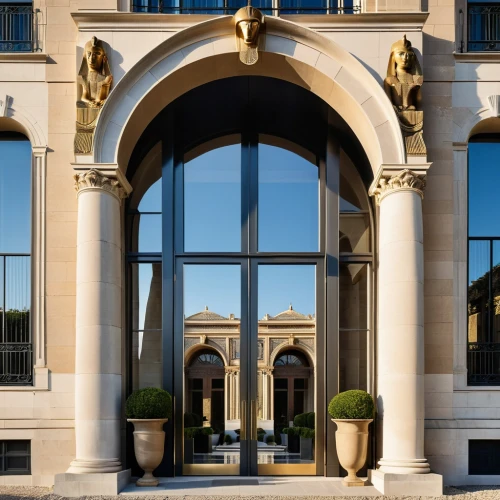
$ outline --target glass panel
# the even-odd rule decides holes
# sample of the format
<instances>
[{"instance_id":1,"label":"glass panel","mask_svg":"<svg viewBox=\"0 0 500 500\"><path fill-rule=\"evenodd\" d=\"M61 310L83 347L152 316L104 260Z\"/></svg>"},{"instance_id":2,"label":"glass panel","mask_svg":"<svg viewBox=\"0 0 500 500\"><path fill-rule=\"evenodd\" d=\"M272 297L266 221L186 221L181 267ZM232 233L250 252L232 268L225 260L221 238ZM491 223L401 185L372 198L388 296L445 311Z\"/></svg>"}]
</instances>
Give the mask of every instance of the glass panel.
<instances>
[{"instance_id":1,"label":"glass panel","mask_svg":"<svg viewBox=\"0 0 500 500\"><path fill-rule=\"evenodd\" d=\"M500 343L500 241L493 241L492 284L493 311L493 328L491 341L495 343ZM497 356L500 355L498 351Z\"/></svg>"},{"instance_id":2,"label":"glass panel","mask_svg":"<svg viewBox=\"0 0 500 500\"><path fill-rule=\"evenodd\" d=\"M162 276L160 263L131 264L132 304L132 372L133 386L134 390L146 387L162 387L163 368L162 357Z\"/></svg>"},{"instance_id":3,"label":"glass panel","mask_svg":"<svg viewBox=\"0 0 500 500\"><path fill-rule=\"evenodd\" d=\"M369 332L365 331L345 331L339 330L339 388L340 392L353 389L368 390L367 383L367 360L368 352Z\"/></svg>"},{"instance_id":4,"label":"glass panel","mask_svg":"<svg viewBox=\"0 0 500 500\"><path fill-rule=\"evenodd\" d=\"M368 329L368 265L361 263L341 263L339 275L339 327L345 329L359 330L360 329Z\"/></svg>"},{"instance_id":5,"label":"glass panel","mask_svg":"<svg viewBox=\"0 0 500 500\"><path fill-rule=\"evenodd\" d=\"M205 14L220 15L224 14L223 9L218 10L217 7L224 7L224 0L183 0L182 3L183 9L182 13L189 14Z\"/></svg>"},{"instance_id":6,"label":"glass panel","mask_svg":"<svg viewBox=\"0 0 500 500\"><path fill-rule=\"evenodd\" d=\"M272 6L272 0L252 0L252 6L259 9L266 15L270 15L274 12L271 10ZM245 0L228 0L228 6L231 10L226 13L230 14L234 14L238 9L247 5L247 1L246 3Z\"/></svg>"},{"instance_id":7,"label":"glass panel","mask_svg":"<svg viewBox=\"0 0 500 500\"><path fill-rule=\"evenodd\" d=\"M258 250L269 252L273 251L296 252L314 252L319 250L319 172L317 166L298 155L285 149L260 143L259 145L258 162Z\"/></svg>"},{"instance_id":8,"label":"glass panel","mask_svg":"<svg viewBox=\"0 0 500 500\"><path fill-rule=\"evenodd\" d=\"M315 381L314 374L316 343L316 265L258 265L258 292L259 338L265 341L269 347L265 358L257 364L260 375L258 382L258 416L257 427L267 434L275 437L276 446L258 446L258 464L301 464L314 463L315 394ZM292 331L294 343L290 344L289 339ZM262 439L266 443L267 437Z\"/></svg>"},{"instance_id":9,"label":"glass panel","mask_svg":"<svg viewBox=\"0 0 500 500\"><path fill-rule=\"evenodd\" d=\"M184 363L185 382L184 413L184 464L240 464L240 382L239 361L227 352L227 346L239 338L241 309L241 269L239 265L184 265L184 346L185 350Z\"/></svg>"},{"instance_id":10,"label":"glass panel","mask_svg":"<svg viewBox=\"0 0 500 500\"><path fill-rule=\"evenodd\" d=\"M184 247L186 252L206 251L211 252L237 252L241 250L241 144L233 144L209 151L185 163L184 168Z\"/></svg>"},{"instance_id":11,"label":"glass panel","mask_svg":"<svg viewBox=\"0 0 500 500\"><path fill-rule=\"evenodd\" d=\"M138 208L139 212L155 212L162 213L162 180L160 177L155 183L151 185L142 198L139 204Z\"/></svg>"},{"instance_id":12,"label":"glass panel","mask_svg":"<svg viewBox=\"0 0 500 500\"><path fill-rule=\"evenodd\" d=\"M489 322L488 316L489 306L489 286L490 254L490 241L469 241L469 276L468 299L468 342L489 342L488 328Z\"/></svg>"},{"instance_id":13,"label":"glass panel","mask_svg":"<svg viewBox=\"0 0 500 500\"><path fill-rule=\"evenodd\" d=\"M493 216L498 210L498 187L500 184L500 166L498 160L500 157L500 143L469 143L469 174L468 178L469 214L469 236L500 236L500 218Z\"/></svg>"},{"instance_id":14,"label":"glass panel","mask_svg":"<svg viewBox=\"0 0 500 500\"><path fill-rule=\"evenodd\" d=\"M367 193L367 189L364 185L357 169L345 152L341 149L340 162L340 168L339 183L340 191L339 208L341 212L356 212L369 210L369 202Z\"/></svg>"},{"instance_id":15,"label":"glass panel","mask_svg":"<svg viewBox=\"0 0 500 500\"><path fill-rule=\"evenodd\" d=\"M6 453L11 454L29 454L29 451L30 445L29 441L13 441L7 440L6 443Z\"/></svg>"},{"instance_id":16,"label":"glass panel","mask_svg":"<svg viewBox=\"0 0 500 500\"><path fill-rule=\"evenodd\" d=\"M137 214L133 216L133 223L134 228L137 228L139 237L139 244L138 251L147 253L160 252L162 251L162 214Z\"/></svg>"},{"instance_id":17,"label":"glass panel","mask_svg":"<svg viewBox=\"0 0 500 500\"><path fill-rule=\"evenodd\" d=\"M29 457L6 457L6 472L21 471L29 469Z\"/></svg>"},{"instance_id":18,"label":"glass panel","mask_svg":"<svg viewBox=\"0 0 500 500\"><path fill-rule=\"evenodd\" d=\"M361 213L351 214L341 213L339 219L340 228L339 231L339 251L342 253L370 253L370 221L369 214L365 213Z\"/></svg>"},{"instance_id":19,"label":"glass panel","mask_svg":"<svg viewBox=\"0 0 500 500\"><path fill-rule=\"evenodd\" d=\"M29 141L0 141L0 156L2 160L0 164L0 253L30 253L31 249L31 147Z\"/></svg>"},{"instance_id":20,"label":"glass panel","mask_svg":"<svg viewBox=\"0 0 500 500\"><path fill-rule=\"evenodd\" d=\"M298 14L302 13L309 14L324 14L326 6L326 0L281 0L280 5L282 9L279 14Z\"/></svg>"}]
</instances>

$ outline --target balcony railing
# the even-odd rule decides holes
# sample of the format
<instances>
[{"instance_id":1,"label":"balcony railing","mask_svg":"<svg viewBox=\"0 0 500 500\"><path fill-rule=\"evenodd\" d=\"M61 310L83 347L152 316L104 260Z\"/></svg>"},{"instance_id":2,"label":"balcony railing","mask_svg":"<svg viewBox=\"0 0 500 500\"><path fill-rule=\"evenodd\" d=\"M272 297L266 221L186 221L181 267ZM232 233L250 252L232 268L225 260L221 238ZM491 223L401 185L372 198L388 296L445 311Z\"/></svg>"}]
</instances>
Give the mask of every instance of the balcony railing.
<instances>
[{"instance_id":1,"label":"balcony railing","mask_svg":"<svg viewBox=\"0 0 500 500\"><path fill-rule=\"evenodd\" d=\"M200 14L223 15L234 15L238 9L248 4L245 0L148 0L134 0L132 7L133 12L179 14ZM344 2L344 6L331 5L329 0L316 0L312 1L304 0L278 0L278 6L271 0L254 0L251 5L261 10L264 14L269 15L312 14L355 14L361 12L361 6L357 1Z\"/></svg>"},{"instance_id":2,"label":"balcony railing","mask_svg":"<svg viewBox=\"0 0 500 500\"><path fill-rule=\"evenodd\" d=\"M0 4L0 52L32 52L38 50L38 35L37 12L33 11L32 5L4 5Z\"/></svg>"},{"instance_id":3,"label":"balcony railing","mask_svg":"<svg viewBox=\"0 0 500 500\"><path fill-rule=\"evenodd\" d=\"M468 343L467 363L468 373L468 385L500 385L500 343Z\"/></svg>"},{"instance_id":4,"label":"balcony railing","mask_svg":"<svg viewBox=\"0 0 500 500\"><path fill-rule=\"evenodd\" d=\"M467 51L500 51L500 4L483 4L469 3L468 8L468 40Z\"/></svg>"}]
</instances>

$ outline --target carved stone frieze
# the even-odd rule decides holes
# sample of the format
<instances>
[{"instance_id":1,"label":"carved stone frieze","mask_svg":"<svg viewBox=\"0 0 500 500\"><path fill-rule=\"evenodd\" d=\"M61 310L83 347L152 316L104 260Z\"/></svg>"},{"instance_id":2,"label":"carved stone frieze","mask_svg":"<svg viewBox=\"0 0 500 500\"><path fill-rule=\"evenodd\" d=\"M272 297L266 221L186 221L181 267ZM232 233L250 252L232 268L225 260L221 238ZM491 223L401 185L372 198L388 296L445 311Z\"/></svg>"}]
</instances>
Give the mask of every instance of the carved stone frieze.
<instances>
[{"instance_id":1,"label":"carved stone frieze","mask_svg":"<svg viewBox=\"0 0 500 500\"><path fill-rule=\"evenodd\" d=\"M389 194L399 190L413 190L423 198L423 193L426 185L425 176L416 173L408 169L404 169L396 174L389 176L383 175L379 178L377 186L371 191L371 195L375 196L377 204L380 204L383 198Z\"/></svg>"},{"instance_id":2,"label":"carved stone frieze","mask_svg":"<svg viewBox=\"0 0 500 500\"><path fill-rule=\"evenodd\" d=\"M111 193L121 200L127 196L127 194L125 190L117 179L108 177L95 169L91 169L83 173L74 174L75 186L76 191L79 192L85 189L96 188L102 189Z\"/></svg>"}]
</instances>

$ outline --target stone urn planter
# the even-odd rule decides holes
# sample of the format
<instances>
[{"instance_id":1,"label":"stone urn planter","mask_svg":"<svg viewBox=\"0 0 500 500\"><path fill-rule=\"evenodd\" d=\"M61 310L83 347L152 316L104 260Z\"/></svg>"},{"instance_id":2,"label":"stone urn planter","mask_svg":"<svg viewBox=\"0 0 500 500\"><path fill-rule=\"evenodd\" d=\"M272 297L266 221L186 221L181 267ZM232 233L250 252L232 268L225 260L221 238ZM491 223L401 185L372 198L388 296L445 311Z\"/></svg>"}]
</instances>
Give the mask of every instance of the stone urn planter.
<instances>
[{"instance_id":1,"label":"stone urn planter","mask_svg":"<svg viewBox=\"0 0 500 500\"><path fill-rule=\"evenodd\" d=\"M364 486L364 481L357 477L357 473L366 463L369 433L368 425L373 421L375 408L372 396L363 390L352 390L337 394L330 402L328 410L333 422L337 423L336 440L336 446L338 458L341 465L349 474L343 480L344 486Z\"/></svg>"},{"instance_id":2,"label":"stone urn planter","mask_svg":"<svg viewBox=\"0 0 500 500\"><path fill-rule=\"evenodd\" d=\"M368 429L369 425L374 419L331 419L337 424L336 439L336 445L337 453L340 465L348 472L348 476L343 479L343 483L347 486L364 486L364 481L357 477L357 472L364 466L367 457L368 441L369 434Z\"/></svg>"},{"instance_id":3,"label":"stone urn planter","mask_svg":"<svg viewBox=\"0 0 500 500\"><path fill-rule=\"evenodd\" d=\"M156 486L160 483L157 478L153 476L153 472L160 464L163 458L164 452L165 433L162 427L169 419L128 419L127 421L134 424L134 451L138 464L144 471L144 475L136 483L137 486Z\"/></svg>"},{"instance_id":4,"label":"stone urn planter","mask_svg":"<svg viewBox=\"0 0 500 500\"><path fill-rule=\"evenodd\" d=\"M163 426L171 417L172 407L172 399L168 392L158 388L145 388L133 392L128 398L126 404L127 421L134 424L134 449L137 463L146 473L136 482L136 486L158 486L159 482L153 475L153 471L159 466L163 458L165 437Z\"/></svg>"}]
</instances>

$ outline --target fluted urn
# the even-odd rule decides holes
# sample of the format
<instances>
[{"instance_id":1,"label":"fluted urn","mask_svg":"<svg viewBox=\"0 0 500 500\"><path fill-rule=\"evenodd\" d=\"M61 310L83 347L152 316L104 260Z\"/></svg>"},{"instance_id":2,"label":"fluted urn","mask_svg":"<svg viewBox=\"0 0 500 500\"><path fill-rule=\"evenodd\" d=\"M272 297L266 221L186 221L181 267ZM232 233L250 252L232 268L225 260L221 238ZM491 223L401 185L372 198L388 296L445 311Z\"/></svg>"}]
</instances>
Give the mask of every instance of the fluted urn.
<instances>
[{"instance_id":1,"label":"fluted urn","mask_svg":"<svg viewBox=\"0 0 500 500\"><path fill-rule=\"evenodd\" d=\"M165 433L162 426L169 420L165 419L128 419L127 421L133 423L134 427L134 448L136 459L139 465L144 471L144 475L136 483L137 486L158 486L159 480L153 476L153 472L161 463L164 453Z\"/></svg>"},{"instance_id":2,"label":"fluted urn","mask_svg":"<svg viewBox=\"0 0 500 500\"><path fill-rule=\"evenodd\" d=\"M341 466L348 472L348 476L343 479L343 484L348 487L355 486L364 486L364 481L357 477L357 472L365 465L367 457L368 441L369 434L368 426L374 419L331 419L337 425L336 438L336 446L338 458Z\"/></svg>"}]
</instances>

